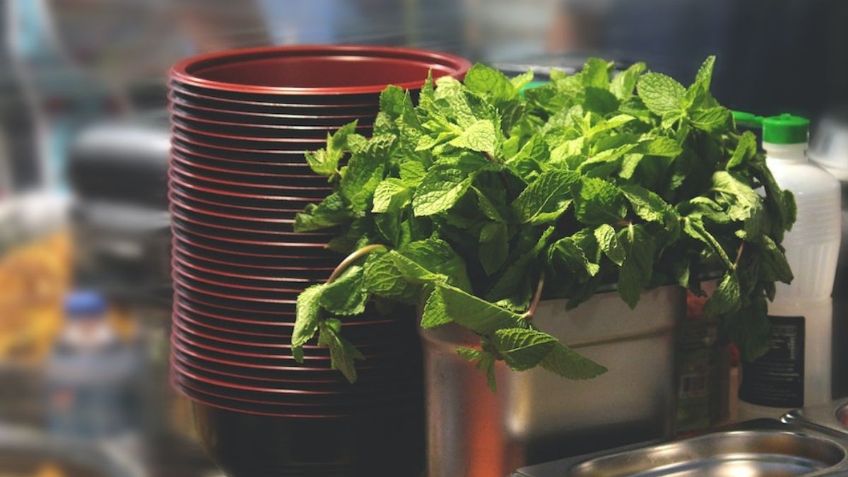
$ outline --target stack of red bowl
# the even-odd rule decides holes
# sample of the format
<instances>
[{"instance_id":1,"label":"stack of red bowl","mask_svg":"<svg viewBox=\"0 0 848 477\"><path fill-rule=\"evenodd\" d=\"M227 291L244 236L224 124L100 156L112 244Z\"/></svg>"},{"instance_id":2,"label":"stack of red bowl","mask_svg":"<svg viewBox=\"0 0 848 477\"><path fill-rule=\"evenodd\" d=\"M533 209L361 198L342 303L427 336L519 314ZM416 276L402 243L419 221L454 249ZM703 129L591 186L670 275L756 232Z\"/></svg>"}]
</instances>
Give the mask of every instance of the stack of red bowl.
<instances>
[{"instance_id":1,"label":"stack of red bowl","mask_svg":"<svg viewBox=\"0 0 848 477\"><path fill-rule=\"evenodd\" d=\"M465 60L444 54L408 49L342 46L256 48L190 58L176 65L171 73L172 158L170 172L170 201L172 211L174 300L172 343L172 377L175 387L194 402L199 431L211 453L230 475L411 475L421 468L423 443L420 355L414 316L382 316L374 314L344 320L343 333L368 359L358 364L359 380L353 385L331 367L327 348L306 346L304 364L294 361L289 344L295 317L295 299L305 287L325 281L342 258L326 249L331 233L301 233L293 231L295 213L332 192L325 178L311 173L303 152L322 148L327 134L356 119L359 133L369 136L378 108L379 92L391 83L416 91L432 69L433 76L463 76L469 65Z\"/></svg>"}]
</instances>

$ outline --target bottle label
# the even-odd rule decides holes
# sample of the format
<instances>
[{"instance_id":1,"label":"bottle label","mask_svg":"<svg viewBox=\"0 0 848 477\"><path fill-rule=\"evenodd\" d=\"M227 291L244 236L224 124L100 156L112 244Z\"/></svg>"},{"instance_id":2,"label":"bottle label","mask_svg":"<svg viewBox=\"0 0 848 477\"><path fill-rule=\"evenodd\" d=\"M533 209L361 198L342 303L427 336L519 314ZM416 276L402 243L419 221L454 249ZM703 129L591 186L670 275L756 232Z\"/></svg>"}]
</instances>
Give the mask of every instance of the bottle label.
<instances>
[{"instance_id":1,"label":"bottle label","mask_svg":"<svg viewBox=\"0 0 848 477\"><path fill-rule=\"evenodd\" d=\"M742 362L742 382L740 386L739 397L744 401L757 405L776 407L803 407L804 399L805 318L801 316L787 317L769 316L771 327L767 353L752 362Z\"/></svg>"}]
</instances>

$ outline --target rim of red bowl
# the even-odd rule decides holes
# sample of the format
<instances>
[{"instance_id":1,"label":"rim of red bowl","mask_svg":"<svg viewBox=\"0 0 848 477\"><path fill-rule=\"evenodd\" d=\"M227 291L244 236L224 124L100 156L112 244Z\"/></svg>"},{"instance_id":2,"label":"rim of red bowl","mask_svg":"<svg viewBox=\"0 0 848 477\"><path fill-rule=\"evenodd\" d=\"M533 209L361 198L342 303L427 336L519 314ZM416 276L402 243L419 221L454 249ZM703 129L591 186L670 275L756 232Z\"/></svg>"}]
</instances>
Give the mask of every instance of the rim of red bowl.
<instances>
[{"instance_id":1,"label":"rim of red bowl","mask_svg":"<svg viewBox=\"0 0 848 477\"><path fill-rule=\"evenodd\" d=\"M264 86L209 80L197 74L205 68L248 61L260 60L278 57L299 57L310 58L333 56L360 56L398 60L405 60L415 63L444 67L445 75L462 77L472 65L468 60L451 54L412 48L384 47L361 45L298 45L252 48L210 53L187 58L180 61L173 66L170 73L171 78L182 83L229 92L283 95L342 95L379 93L392 82L368 85L333 87L282 87ZM419 88L427 78L421 78L420 80L398 83L395 85L405 89Z\"/></svg>"}]
</instances>

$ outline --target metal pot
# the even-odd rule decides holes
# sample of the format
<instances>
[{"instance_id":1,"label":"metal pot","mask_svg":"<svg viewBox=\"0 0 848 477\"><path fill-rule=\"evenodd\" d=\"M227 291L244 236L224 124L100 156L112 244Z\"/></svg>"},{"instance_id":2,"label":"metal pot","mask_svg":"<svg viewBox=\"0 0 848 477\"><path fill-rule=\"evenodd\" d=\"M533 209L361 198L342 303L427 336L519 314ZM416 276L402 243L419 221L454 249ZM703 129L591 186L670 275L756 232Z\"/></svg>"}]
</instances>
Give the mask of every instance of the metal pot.
<instances>
[{"instance_id":1,"label":"metal pot","mask_svg":"<svg viewBox=\"0 0 848 477\"><path fill-rule=\"evenodd\" d=\"M570 382L540 368L516 373L499 362L496 371L498 390L494 393L488 388L485 375L456 354L456 347L478 345L477 336L451 325L423 331L428 422L428 465L430 477L503 476L524 465L635 442L671 436L674 411L674 328L685 313L685 291L676 285L645 292L636 308L631 310L614 291L599 293L573 310L566 310L566 300L541 301L533 323L582 354L606 366L610 371L596 379Z\"/></svg>"},{"instance_id":2,"label":"metal pot","mask_svg":"<svg viewBox=\"0 0 848 477\"><path fill-rule=\"evenodd\" d=\"M848 463L845 441L815 430L764 419L745 423L699 436L663 443L646 443L519 469L512 477L632 477L641 476L708 477L744 476L748 477L833 476L845 476Z\"/></svg>"}]
</instances>

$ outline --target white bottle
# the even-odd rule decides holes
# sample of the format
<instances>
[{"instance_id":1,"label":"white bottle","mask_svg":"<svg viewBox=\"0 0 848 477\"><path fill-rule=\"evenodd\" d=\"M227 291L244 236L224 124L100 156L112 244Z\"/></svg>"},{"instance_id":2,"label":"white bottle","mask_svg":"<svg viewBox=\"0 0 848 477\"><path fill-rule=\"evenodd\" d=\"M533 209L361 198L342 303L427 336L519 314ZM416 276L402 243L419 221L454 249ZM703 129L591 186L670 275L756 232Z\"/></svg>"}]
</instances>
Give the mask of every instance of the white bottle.
<instances>
[{"instance_id":1,"label":"white bottle","mask_svg":"<svg viewBox=\"0 0 848 477\"><path fill-rule=\"evenodd\" d=\"M784 114L763 119L763 146L767 155L767 163L778 184L794 194L797 207L797 219L791 231L786 234L783 243L795 279L790 285L778 283L776 297L768 309L772 327L770 341L771 349L762 357L750 363L743 363L738 416L742 419L762 417L778 418L785 412L794 408L826 404L831 401L831 366L832 294L841 237L841 195L839 182L829 173L810 162L806 154L809 121L800 117Z\"/></svg>"}]
</instances>

